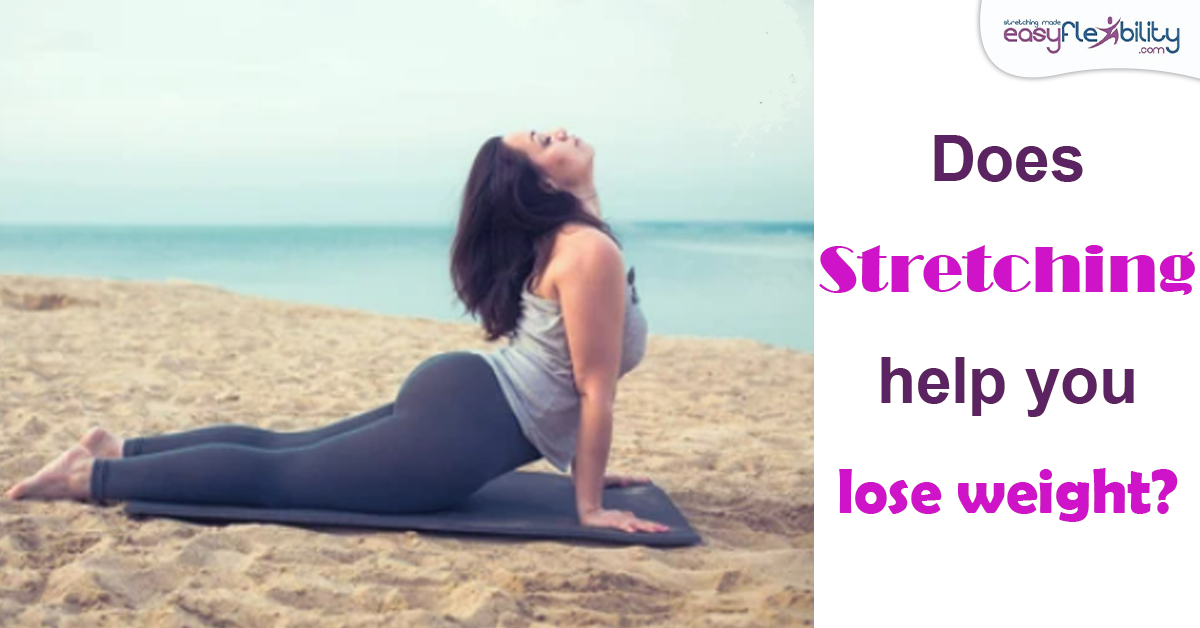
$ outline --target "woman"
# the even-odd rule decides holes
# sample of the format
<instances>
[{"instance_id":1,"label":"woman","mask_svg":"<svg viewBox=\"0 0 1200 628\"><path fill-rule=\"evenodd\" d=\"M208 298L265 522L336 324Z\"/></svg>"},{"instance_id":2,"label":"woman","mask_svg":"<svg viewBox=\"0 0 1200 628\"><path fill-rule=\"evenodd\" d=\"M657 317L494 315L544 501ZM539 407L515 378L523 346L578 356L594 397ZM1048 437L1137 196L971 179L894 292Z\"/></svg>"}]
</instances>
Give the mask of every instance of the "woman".
<instances>
[{"instance_id":1,"label":"woman","mask_svg":"<svg viewBox=\"0 0 1200 628\"><path fill-rule=\"evenodd\" d=\"M466 185L450 259L455 292L471 314L480 318L489 341L508 336L508 345L494 352L464 351L437 355L421 363L406 379L392 404L307 432L280 433L239 425L222 425L185 432L121 440L97 427L39 472L14 485L7 493L10 498L167 501L281 508L314 508L386 513L431 511L455 505L496 477L542 457L572 475L581 525L653 533L668 528L626 512L602 508L603 487L646 482L645 478L606 476L617 379L638 364L644 353L646 329L634 289L632 268L626 276L619 246L601 215L592 176L593 148L559 128L550 134L523 131L487 140L478 152Z\"/></svg>"}]
</instances>

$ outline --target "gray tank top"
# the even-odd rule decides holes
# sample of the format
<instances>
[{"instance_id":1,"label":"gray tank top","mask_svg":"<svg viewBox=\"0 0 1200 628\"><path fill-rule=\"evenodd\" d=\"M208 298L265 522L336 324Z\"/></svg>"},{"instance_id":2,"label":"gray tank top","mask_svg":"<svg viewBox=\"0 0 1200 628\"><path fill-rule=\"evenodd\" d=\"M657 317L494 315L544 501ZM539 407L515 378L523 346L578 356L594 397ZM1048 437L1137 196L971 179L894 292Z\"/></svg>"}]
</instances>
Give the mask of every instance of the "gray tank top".
<instances>
[{"instance_id":1,"label":"gray tank top","mask_svg":"<svg viewBox=\"0 0 1200 628\"><path fill-rule=\"evenodd\" d=\"M527 279L522 293L521 314L515 334L507 346L491 352L471 351L485 358L495 373L502 389L526 437L552 465L565 473L574 456L581 412L580 396L575 387L573 370L561 311L558 302L540 297L530 290ZM634 283L633 267L627 272L624 332L620 370L621 377L634 368L644 357L647 331L646 320L638 305L639 301Z\"/></svg>"}]
</instances>

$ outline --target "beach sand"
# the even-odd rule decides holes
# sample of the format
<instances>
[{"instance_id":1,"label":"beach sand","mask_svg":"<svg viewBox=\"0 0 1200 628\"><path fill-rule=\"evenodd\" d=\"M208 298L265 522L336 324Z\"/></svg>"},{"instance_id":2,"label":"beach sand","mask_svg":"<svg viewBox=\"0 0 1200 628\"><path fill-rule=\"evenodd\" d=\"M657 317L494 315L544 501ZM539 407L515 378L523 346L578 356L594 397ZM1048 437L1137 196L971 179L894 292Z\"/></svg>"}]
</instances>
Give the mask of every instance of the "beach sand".
<instances>
[{"instance_id":1,"label":"beach sand","mask_svg":"<svg viewBox=\"0 0 1200 628\"><path fill-rule=\"evenodd\" d=\"M322 532L268 525L203 526L159 519L130 520L119 509L72 502L11 501L0 496L0 625L7 626L641 626L775 626L811 624L813 609L813 356L749 341L651 336L644 363L620 381L610 472L648 475L669 493L705 540L702 546L671 550L453 537L391 532ZM307 429L390 402L406 374L423 359L443 351L487 347L474 326L271 301L186 282L159 283L0 276L0 490L39 468L96 424L122 435L154 434L222 423L242 423L280 430ZM553 470L542 460L528 469Z\"/></svg>"}]
</instances>

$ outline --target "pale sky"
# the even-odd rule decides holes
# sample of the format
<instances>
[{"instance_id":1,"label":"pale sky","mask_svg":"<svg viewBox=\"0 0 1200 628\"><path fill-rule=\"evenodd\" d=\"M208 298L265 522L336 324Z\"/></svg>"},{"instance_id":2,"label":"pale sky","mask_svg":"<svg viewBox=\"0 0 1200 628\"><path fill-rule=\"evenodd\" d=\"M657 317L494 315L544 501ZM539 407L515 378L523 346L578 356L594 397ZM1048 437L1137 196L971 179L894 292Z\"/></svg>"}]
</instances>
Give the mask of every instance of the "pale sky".
<instances>
[{"instance_id":1,"label":"pale sky","mask_svg":"<svg viewBox=\"0 0 1200 628\"><path fill-rule=\"evenodd\" d=\"M82 1L0 0L0 223L178 224L443 223L453 221L456 201L476 150L487 137L516 129L564 127L596 146L596 180L609 220L812 220L812 0L445 0L434 2L231 1L182 3L142 0Z\"/></svg>"}]
</instances>

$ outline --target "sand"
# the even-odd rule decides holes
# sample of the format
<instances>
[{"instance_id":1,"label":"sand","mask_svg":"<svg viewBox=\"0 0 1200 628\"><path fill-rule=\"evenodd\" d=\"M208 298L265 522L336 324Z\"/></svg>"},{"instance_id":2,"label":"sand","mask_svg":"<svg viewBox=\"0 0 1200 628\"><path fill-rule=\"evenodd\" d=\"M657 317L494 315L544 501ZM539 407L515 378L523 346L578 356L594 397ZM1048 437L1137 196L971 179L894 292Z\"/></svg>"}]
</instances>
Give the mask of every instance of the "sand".
<instances>
[{"instance_id":1,"label":"sand","mask_svg":"<svg viewBox=\"0 0 1200 628\"><path fill-rule=\"evenodd\" d=\"M130 520L115 506L104 507L74 502L0 501L0 626L640 626L774 626L811 624L813 609L813 356L749 341L651 335L645 362L620 381L610 472L648 475L670 494L706 541L702 546L673 550L452 537L390 532L322 532L268 525L202 526L167 520ZM34 471L96 424L126 435L174 431L219 423L242 423L282 430L308 429L391 401L403 377L421 360L438 352L487 346L474 326L272 301L193 284L0 276L0 490ZM528 469L553 471L543 460Z\"/></svg>"}]
</instances>

